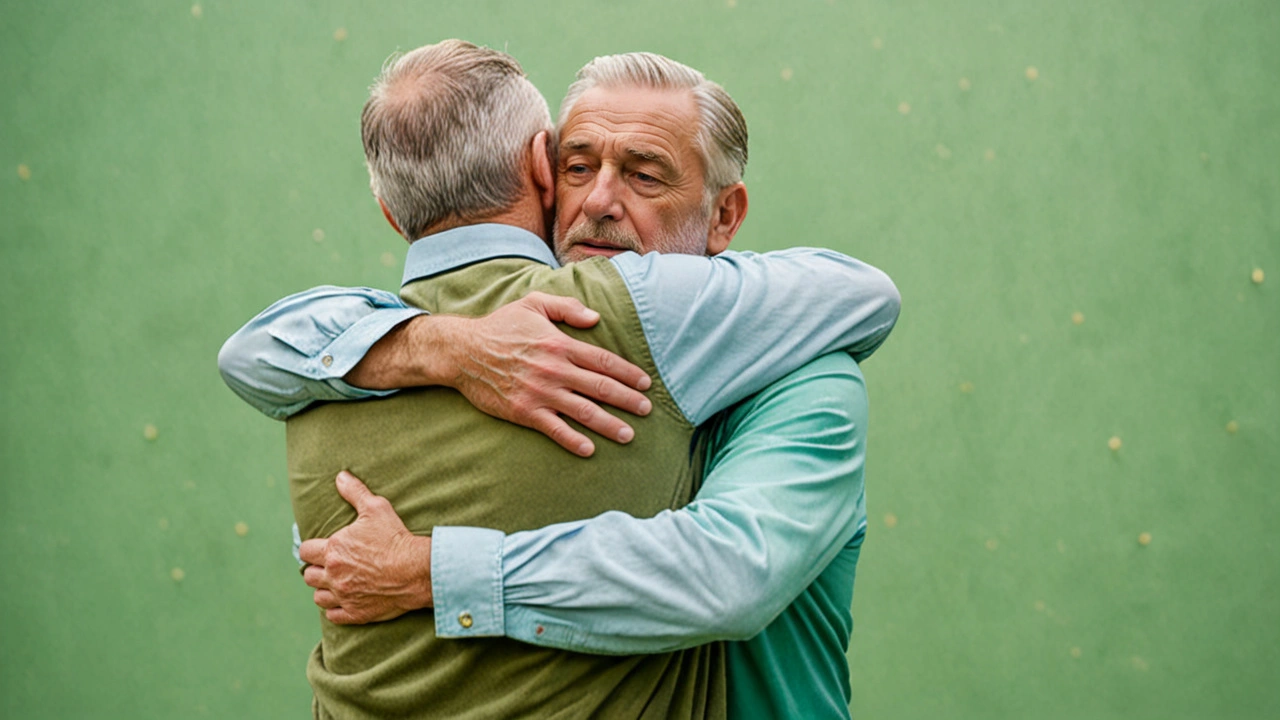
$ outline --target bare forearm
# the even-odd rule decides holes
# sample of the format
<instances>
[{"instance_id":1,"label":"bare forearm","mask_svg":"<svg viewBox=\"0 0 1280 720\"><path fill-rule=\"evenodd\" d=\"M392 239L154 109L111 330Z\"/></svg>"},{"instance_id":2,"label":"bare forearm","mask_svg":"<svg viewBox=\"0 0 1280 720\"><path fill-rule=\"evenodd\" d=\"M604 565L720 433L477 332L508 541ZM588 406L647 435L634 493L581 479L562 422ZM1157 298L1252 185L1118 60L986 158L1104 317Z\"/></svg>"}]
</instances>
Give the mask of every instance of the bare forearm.
<instances>
[{"instance_id":1,"label":"bare forearm","mask_svg":"<svg viewBox=\"0 0 1280 720\"><path fill-rule=\"evenodd\" d=\"M462 318L446 315L423 315L411 319L398 326L373 345L364 357L342 380L360 388L379 390L438 385L453 386L457 371L449 352L452 346L446 340L449 332Z\"/></svg>"}]
</instances>

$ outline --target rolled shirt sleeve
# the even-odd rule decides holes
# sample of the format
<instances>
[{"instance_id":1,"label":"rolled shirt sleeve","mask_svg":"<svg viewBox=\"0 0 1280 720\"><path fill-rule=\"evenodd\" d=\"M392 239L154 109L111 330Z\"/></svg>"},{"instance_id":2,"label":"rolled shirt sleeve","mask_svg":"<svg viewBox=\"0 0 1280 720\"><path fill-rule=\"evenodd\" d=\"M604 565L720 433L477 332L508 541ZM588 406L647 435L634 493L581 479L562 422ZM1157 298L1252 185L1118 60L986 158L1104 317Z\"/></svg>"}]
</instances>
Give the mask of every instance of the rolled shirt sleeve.
<instances>
[{"instance_id":1,"label":"rolled shirt sleeve","mask_svg":"<svg viewBox=\"0 0 1280 720\"><path fill-rule=\"evenodd\" d=\"M505 536L500 572L484 562L436 562L462 550L461 545L433 547L433 587L472 588L471 593L436 595L437 632L447 637L465 637L450 620L496 596L503 598L503 634L546 647L605 654L662 652L720 639L748 639L760 631L804 590L865 523L863 486L867 409L865 387L859 370L849 355L835 354L807 364L714 422L708 473L695 501L684 508L641 520L619 512ZM437 543L461 530L436 528Z\"/></svg>"},{"instance_id":2,"label":"rolled shirt sleeve","mask_svg":"<svg viewBox=\"0 0 1280 720\"><path fill-rule=\"evenodd\" d=\"M359 399L392 394L395 390L371 390L352 386L342 380L376 342L401 323L426 312L406 305L396 294L374 289L322 286L279 300L250 321L227 340L218 354L219 369L226 384L245 401L273 419L286 419L316 401Z\"/></svg>"},{"instance_id":3,"label":"rolled shirt sleeve","mask_svg":"<svg viewBox=\"0 0 1280 720\"><path fill-rule=\"evenodd\" d=\"M612 259L632 298L658 370L680 411L696 425L821 354L842 349L861 362L883 343L897 320L901 296L888 276L870 265L833 251L814 248L796 248L766 253L726 252L712 258L688 255L624 253ZM341 380L390 329L425 311L407 306L397 295L372 289L323 286L281 299L232 335L219 354L219 368L227 384L251 405L273 418L284 419L316 401L368 398L393 393L353 387Z\"/></svg>"}]
</instances>

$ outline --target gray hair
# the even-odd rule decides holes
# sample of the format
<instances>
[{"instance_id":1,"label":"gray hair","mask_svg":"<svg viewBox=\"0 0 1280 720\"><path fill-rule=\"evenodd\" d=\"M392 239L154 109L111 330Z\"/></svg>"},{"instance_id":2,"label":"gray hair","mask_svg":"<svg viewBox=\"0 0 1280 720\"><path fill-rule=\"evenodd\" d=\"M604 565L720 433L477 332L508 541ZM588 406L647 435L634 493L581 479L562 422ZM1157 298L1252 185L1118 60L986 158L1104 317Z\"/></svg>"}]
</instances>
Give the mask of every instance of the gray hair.
<instances>
[{"instance_id":1,"label":"gray hair","mask_svg":"<svg viewBox=\"0 0 1280 720\"><path fill-rule=\"evenodd\" d=\"M507 54L459 40L448 40L390 58L374 83L360 121L372 192L383 202L406 238L411 242L425 235L429 228L449 219L478 220L513 206L523 189L522 170L533 135L553 128L546 101L526 77L518 62Z\"/></svg>"},{"instance_id":2,"label":"gray hair","mask_svg":"<svg viewBox=\"0 0 1280 720\"><path fill-rule=\"evenodd\" d=\"M638 87L665 90L687 89L691 92L700 115L700 125L696 141L704 166L704 212L710 212L714 196L722 189L742 180L748 158L748 135L746 121L738 106L720 85L707 79L701 72L661 55L645 52L637 52L597 57L581 69L567 91L560 108L559 123L562 127L580 96L592 87Z\"/></svg>"}]
</instances>

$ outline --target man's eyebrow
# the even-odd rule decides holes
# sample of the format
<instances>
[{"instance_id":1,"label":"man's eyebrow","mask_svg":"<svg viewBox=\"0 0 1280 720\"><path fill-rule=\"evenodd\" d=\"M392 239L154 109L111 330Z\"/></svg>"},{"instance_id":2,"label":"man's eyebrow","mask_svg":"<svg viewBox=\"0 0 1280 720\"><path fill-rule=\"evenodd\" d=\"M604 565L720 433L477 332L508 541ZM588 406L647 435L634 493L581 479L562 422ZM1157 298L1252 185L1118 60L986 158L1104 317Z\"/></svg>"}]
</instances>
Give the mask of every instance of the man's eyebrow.
<instances>
[{"instance_id":1,"label":"man's eyebrow","mask_svg":"<svg viewBox=\"0 0 1280 720\"><path fill-rule=\"evenodd\" d=\"M625 148L627 154L640 159L657 163L666 168L672 168L674 166L670 159L664 154L658 152L632 147Z\"/></svg>"},{"instance_id":2,"label":"man's eyebrow","mask_svg":"<svg viewBox=\"0 0 1280 720\"><path fill-rule=\"evenodd\" d=\"M562 149L574 151L583 150L587 150L592 147L592 143L586 139L576 138L570 138L563 141L561 145Z\"/></svg>"}]
</instances>

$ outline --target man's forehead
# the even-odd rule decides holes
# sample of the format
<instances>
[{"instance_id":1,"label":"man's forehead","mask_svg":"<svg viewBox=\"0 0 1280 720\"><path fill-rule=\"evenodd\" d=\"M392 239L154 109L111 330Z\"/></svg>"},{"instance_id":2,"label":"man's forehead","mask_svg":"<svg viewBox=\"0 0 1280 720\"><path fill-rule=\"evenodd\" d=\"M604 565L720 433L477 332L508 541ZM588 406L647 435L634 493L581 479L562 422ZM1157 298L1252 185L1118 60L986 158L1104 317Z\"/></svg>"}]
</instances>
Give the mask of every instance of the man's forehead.
<instances>
[{"instance_id":1,"label":"man's forehead","mask_svg":"<svg viewBox=\"0 0 1280 720\"><path fill-rule=\"evenodd\" d=\"M590 87L575 103L560 129L560 146L562 150L601 150L604 142L619 143L622 151L645 159L658 159L670 152L681 152L692 142L697 125L697 108L690 91L683 89L670 90L639 87L610 87Z\"/></svg>"},{"instance_id":2,"label":"man's forehead","mask_svg":"<svg viewBox=\"0 0 1280 720\"><path fill-rule=\"evenodd\" d=\"M690 90L661 90L651 87L611 87L592 87L578 98L561 126L561 132L570 135L577 128L584 126L600 126L622 132L643 132L647 129L661 129L668 132L674 129L689 129L691 122L698 120L698 107Z\"/></svg>"}]
</instances>

